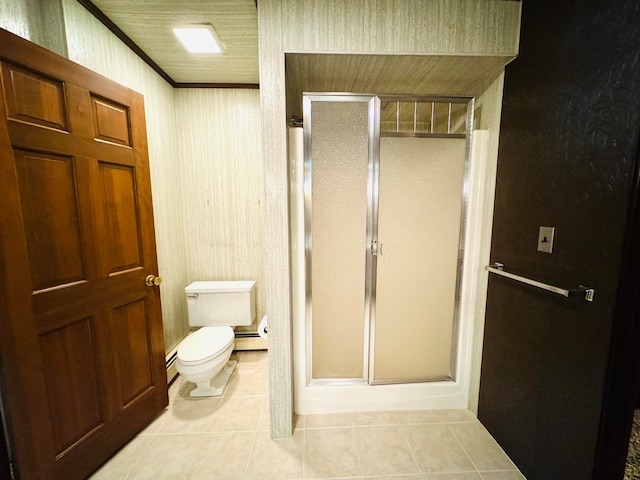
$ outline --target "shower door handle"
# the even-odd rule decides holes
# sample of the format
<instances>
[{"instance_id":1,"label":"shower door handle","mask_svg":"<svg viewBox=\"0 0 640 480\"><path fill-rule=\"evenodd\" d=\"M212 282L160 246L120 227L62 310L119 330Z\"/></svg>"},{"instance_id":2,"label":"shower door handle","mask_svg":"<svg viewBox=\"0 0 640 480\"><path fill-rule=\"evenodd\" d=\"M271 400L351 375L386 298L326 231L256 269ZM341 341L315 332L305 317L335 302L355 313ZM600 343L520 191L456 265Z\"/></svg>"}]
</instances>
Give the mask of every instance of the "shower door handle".
<instances>
[{"instance_id":1,"label":"shower door handle","mask_svg":"<svg viewBox=\"0 0 640 480\"><path fill-rule=\"evenodd\" d=\"M378 241L374 241L372 242L371 251L373 256L382 256L383 252L382 253L382 248L383 244L382 243L378 243Z\"/></svg>"}]
</instances>

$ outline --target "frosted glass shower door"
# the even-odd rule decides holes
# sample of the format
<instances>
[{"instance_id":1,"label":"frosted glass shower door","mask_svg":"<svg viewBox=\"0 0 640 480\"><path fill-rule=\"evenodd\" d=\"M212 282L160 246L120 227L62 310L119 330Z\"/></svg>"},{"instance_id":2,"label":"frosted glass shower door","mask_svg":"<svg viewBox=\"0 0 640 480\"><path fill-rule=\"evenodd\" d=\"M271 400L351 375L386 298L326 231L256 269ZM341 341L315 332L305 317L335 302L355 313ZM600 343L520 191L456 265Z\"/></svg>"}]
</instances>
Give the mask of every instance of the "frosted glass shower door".
<instances>
[{"instance_id":1,"label":"frosted glass shower door","mask_svg":"<svg viewBox=\"0 0 640 480\"><path fill-rule=\"evenodd\" d=\"M305 161L305 238L307 345L307 354L312 365L308 380L353 381L365 382L368 369L368 321L371 259L367 248L371 233L370 195L375 144L374 118L377 99L370 95L304 95Z\"/></svg>"},{"instance_id":2,"label":"frosted glass shower door","mask_svg":"<svg viewBox=\"0 0 640 480\"><path fill-rule=\"evenodd\" d=\"M466 139L438 138L410 138L382 137L380 141L378 240L382 245L382 255L377 256L377 270L375 319L372 323L372 361L370 367L370 383L400 383L450 379L453 375L453 361L456 299L465 161Z\"/></svg>"}]
</instances>

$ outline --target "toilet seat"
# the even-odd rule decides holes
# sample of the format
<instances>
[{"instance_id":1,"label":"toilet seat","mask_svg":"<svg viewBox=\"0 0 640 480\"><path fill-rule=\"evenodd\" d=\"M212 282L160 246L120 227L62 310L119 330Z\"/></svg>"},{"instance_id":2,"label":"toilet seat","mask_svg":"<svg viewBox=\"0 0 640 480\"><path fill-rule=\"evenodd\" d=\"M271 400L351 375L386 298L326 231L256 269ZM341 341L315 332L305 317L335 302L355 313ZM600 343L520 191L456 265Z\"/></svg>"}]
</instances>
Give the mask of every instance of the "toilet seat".
<instances>
[{"instance_id":1,"label":"toilet seat","mask_svg":"<svg viewBox=\"0 0 640 480\"><path fill-rule=\"evenodd\" d=\"M226 351L233 343L235 338L233 328L228 326L223 326L219 327L203 327L186 337L179 346L177 354L178 360L182 365L198 365L210 361Z\"/></svg>"}]
</instances>

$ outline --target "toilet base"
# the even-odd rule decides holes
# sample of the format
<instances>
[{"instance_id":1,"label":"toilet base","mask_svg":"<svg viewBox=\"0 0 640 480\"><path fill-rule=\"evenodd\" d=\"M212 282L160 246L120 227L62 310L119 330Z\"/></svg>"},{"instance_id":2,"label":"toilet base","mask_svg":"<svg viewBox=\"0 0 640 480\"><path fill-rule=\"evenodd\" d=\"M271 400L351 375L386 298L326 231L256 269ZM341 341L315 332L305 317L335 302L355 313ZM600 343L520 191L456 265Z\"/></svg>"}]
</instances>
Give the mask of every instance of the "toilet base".
<instances>
[{"instance_id":1,"label":"toilet base","mask_svg":"<svg viewBox=\"0 0 640 480\"><path fill-rule=\"evenodd\" d=\"M237 361L232 360L227 362L220 372L208 381L197 383L197 387L190 392L190 397L204 397L221 396L224 392L229 381L237 365Z\"/></svg>"}]
</instances>

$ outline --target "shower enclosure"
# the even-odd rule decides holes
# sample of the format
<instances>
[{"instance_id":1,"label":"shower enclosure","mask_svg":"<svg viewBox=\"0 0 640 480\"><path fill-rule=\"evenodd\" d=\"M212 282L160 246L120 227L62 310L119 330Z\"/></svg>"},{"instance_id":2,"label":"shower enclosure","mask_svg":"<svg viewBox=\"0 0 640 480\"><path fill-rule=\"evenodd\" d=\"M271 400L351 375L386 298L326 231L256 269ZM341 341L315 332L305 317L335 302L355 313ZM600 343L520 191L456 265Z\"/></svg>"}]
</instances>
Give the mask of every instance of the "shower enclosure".
<instances>
[{"instance_id":1,"label":"shower enclosure","mask_svg":"<svg viewBox=\"0 0 640 480\"><path fill-rule=\"evenodd\" d=\"M365 94L303 94L303 162L291 160L292 256L295 323L299 323L297 349L304 349L304 378L307 399L320 399L314 408L312 400L303 410L328 411L327 402L332 402L343 393L347 402L366 402L373 408L389 408L372 401L378 396L404 408L418 408L397 387L411 389L415 393L443 398L437 408L464 406L446 399L461 386L456 382L469 187L473 123L473 97L380 96ZM290 149L295 158L295 137L301 133L292 131ZM343 403L339 409L351 409Z\"/></svg>"}]
</instances>

